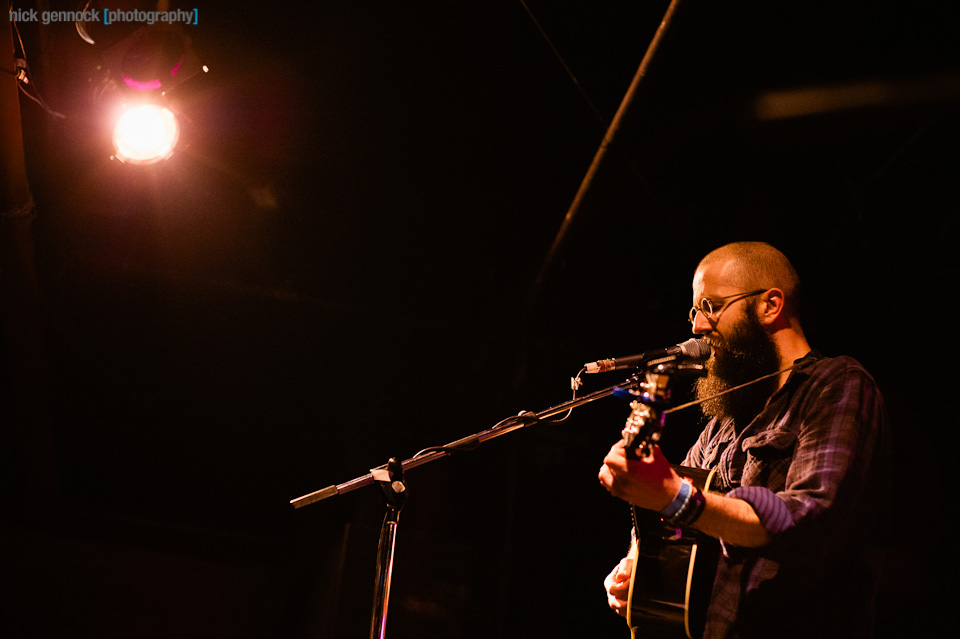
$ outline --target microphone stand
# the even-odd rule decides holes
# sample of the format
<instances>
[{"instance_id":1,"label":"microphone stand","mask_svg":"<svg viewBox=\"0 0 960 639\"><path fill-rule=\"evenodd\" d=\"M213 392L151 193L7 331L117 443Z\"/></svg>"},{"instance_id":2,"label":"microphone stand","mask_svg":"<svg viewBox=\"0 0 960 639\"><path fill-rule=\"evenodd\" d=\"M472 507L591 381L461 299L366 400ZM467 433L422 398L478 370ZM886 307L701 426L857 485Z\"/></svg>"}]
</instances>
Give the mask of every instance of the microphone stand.
<instances>
[{"instance_id":1,"label":"microphone stand","mask_svg":"<svg viewBox=\"0 0 960 639\"><path fill-rule=\"evenodd\" d=\"M378 548L376 593L370 635L372 639L384 639L386 620L392 574L394 550L400 511L406 501L406 486L403 476L402 464L394 457L387 462L387 476L382 480L378 480L385 496L387 510L380 536Z\"/></svg>"},{"instance_id":2,"label":"microphone stand","mask_svg":"<svg viewBox=\"0 0 960 639\"><path fill-rule=\"evenodd\" d=\"M373 469L369 473L340 484L332 485L291 500L290 505L299 508L376 483L380 485L386 498L386 511L378 549L376 586L371 624L370 639L384 639L392 575L394 551L400 512L404 504L407 490L403 472L447 456L455 452L473 450L486 441L538 423L543 420L592 402L612 395L616 392L638 387L641 371L622 383L605 388L565 402L536 413L523 411L516 416L507 418L490 428L442 446L425 449L413 457L401 462L393 456L386 464Z\"/></svg>"}]
</instances>

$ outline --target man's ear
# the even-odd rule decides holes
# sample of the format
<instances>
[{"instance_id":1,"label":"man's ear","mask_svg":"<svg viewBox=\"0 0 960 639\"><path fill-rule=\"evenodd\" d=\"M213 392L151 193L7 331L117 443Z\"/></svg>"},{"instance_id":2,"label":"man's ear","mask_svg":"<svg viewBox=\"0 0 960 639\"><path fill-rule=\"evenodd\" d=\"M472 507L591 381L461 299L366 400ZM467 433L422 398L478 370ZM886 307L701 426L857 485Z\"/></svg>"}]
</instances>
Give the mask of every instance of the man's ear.
<instances>
[{"instance_id":1,"label":"man's ear","mask_svg":"<svg viewBox=\"0 0 960 639\"><path fill-rule=\"evenodd\" d=\"M762 294L759 299L757 310L757 314L762 324L769 325L776 323L779 318L784 317L783 313L785 300L782 290L777 288L771 288Z\"/></svg>"}]
</instances>

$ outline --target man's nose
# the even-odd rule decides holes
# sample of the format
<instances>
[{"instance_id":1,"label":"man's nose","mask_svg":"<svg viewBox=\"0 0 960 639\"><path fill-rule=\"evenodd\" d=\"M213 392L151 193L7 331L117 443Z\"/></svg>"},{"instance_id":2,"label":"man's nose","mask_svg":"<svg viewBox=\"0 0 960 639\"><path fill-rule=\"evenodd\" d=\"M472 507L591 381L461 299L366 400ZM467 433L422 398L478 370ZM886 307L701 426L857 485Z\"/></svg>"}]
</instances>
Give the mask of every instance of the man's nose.
<instances>
[{"instance_id":1,"label":"man's nose","mask_svg":"<svg viewBox=\"0 0 960 639\"><path fill-rule=\"evenodd\" d=\"M692 328L693 335L704 335L710 333L714 328L703 312L697 311L693 319Z\"/></svg>"}]
</instances>

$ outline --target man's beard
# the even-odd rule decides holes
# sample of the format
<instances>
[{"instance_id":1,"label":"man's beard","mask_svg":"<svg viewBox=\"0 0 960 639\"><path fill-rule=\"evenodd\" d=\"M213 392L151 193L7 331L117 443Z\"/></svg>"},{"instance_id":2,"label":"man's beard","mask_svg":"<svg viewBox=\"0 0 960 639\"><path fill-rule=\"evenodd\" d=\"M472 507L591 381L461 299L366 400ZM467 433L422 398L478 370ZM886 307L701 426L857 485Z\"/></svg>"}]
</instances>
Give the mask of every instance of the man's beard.
<instances>
[{"instance_id":1,"label":"man's beard","mask_svg":"<svg viewBox=\"0 0 960 639\"><path fill-rule=\"evenodd\" d=\"M775 372L779 369L780 361L776 347L764 330L755 312L750 307L746 314L746 319L736 324L724 339L710 341L714 354L707 363L707 376L699 379L696 386L697 399L702 400L718 393ZM738 430L746 426L764 407L768 399L778 387L778 380L775 376L740 389L705 401L700 405L706 417L731 418Z\"/></svg>"}]
</instances>

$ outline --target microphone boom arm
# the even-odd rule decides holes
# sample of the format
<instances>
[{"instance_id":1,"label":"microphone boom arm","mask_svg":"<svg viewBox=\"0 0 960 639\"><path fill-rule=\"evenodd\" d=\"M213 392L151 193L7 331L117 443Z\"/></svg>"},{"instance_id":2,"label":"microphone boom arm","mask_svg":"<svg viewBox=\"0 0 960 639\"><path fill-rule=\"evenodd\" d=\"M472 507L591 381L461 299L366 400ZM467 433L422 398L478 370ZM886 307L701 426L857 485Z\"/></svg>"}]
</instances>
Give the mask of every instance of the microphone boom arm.
<instances>
[{"instance_id":1,"label":"microphone boom arm","mask_svg":"<svg viewBox=\"0 0 960 639\"><path fill-rule=\"evenodd\" d=\"M570 400L536 413L524 411L513 417L508 418L490 428L439 447L429 448L402 462L402 471L411 469L447 456L456 451L473 450L481 444L492 439L538 423L544 420L572 409L612 395L619 389L635 387L639 382L635 375L623 383L607 387ZM300 508L331 497L347 493L374 483L380 473L387 470L387 464L371 469L371 472L340 484L332 485L291 500L290 504L295 508Z\"/></svg>"}]
</instances>

